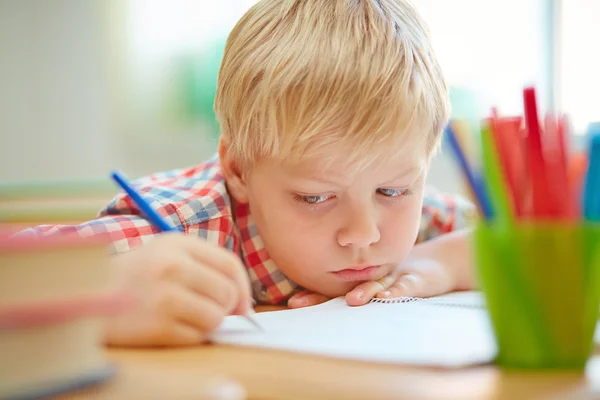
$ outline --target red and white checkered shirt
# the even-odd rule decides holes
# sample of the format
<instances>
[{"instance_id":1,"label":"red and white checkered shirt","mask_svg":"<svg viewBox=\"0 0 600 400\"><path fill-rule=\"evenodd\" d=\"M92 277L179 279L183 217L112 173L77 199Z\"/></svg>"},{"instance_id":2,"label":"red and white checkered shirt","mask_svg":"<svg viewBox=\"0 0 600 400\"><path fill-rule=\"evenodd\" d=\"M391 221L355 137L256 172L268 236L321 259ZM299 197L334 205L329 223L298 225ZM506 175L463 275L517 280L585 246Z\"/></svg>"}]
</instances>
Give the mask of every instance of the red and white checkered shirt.
<instances>
[{"instance_id":1,"label":"red and white checkered shirt","mask_svg":"<svg viewBox=\"0 0 600 400\"><path fill-rule=\"evenodd\" d=\"M226 248L239 255L246 267L251 281L254 298L260 304L277 304L288 298L300 288L282 273L270 258L261 239L247 205L243 204L233 209L217 156L193 168L175 170L151 175L132 182L139 191L155 210L180 231L188 235L200 237L221 247ZM121 252L149 241L158 232L144 216L128 195L121 193L114 198L107 207L100 211L96 219L76 225L43 225L32 229L40 234L77 234L83 236L110 234L114 252ZM417 243L469 225L469 218L473 213L473 205L461 197L443 194L428 188L424 197L421 224Z\"/></svg>"}]
</instances>

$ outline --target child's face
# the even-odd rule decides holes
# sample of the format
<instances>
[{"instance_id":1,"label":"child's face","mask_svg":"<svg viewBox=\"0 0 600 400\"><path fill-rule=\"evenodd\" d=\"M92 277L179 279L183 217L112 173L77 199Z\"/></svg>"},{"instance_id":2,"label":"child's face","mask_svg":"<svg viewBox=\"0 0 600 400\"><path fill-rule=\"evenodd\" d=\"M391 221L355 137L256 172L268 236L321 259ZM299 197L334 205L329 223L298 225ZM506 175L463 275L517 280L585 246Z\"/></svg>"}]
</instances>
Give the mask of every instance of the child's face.
<instances>
[{"instance_id":1,"label":"child's face","mask_svg":"<svg viewBox=\"0 0 600 400\"><path fill-rule=\"evenodd\" d=\"M420 222L424 183L428 164L425 150L412 149L390 161L377 161L365 169L356 173L334 166L324 171L316 159L308 159L297 165L289 166L270 159L262 159L248 175L245 189L252 215L269 254L277 266L292 280L307 289L332 297L344 295L361 282L378 279L388 274L405 259L415 242ZM334 155L343 160L343 153Z\"/></svg>"}]
</instances>

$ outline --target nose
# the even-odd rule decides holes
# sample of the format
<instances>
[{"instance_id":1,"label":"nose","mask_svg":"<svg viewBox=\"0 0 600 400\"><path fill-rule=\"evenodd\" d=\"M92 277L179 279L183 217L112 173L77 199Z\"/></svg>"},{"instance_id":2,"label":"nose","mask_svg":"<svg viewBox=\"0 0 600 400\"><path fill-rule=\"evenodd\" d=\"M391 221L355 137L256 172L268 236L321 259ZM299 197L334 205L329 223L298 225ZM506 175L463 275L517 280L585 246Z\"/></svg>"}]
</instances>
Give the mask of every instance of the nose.
<instances>
[{"instance_id":1,"label":"nose","mask_svg":"<svg viewBox=\"0 0 600 400\"><path fill-rule=\"evenodd\" d=\"M354 212L350 213L346 219L345 224L338 232L337 239L340 246L347 247L353 247L357 249L366 248L376 243L380 240L380 232L378 226L376 215L376 210L363 206L354 209Z\"/></svg>"}]
</instances>

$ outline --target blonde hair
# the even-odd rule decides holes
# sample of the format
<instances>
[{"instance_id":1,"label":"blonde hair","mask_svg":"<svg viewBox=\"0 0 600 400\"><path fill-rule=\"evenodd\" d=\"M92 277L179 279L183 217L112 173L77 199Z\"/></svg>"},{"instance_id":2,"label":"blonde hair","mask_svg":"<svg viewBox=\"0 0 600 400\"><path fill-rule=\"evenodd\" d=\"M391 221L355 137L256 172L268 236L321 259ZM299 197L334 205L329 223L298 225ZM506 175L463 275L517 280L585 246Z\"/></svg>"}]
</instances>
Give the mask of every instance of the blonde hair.
<instances>
[{"instance_id":1,"label":"blonde hair","mask_svg":"<svg viewBox=\"0 0 600 400\"><path fill-rule=\"evenodd\" d=\"M262 0L253 6L236 25L228 38L218 78L215 111L230 153L243 166L250 167L259 157L268 156L293 161L335 145L342 150L345 160L352 162L376 158L382 151L395 152L401 147L423 144L429 157L439 145L441 134L449 116L449 103L446 83L430 44L428 30L415 8L405 0Z\"/></svg>"}]
</instances>

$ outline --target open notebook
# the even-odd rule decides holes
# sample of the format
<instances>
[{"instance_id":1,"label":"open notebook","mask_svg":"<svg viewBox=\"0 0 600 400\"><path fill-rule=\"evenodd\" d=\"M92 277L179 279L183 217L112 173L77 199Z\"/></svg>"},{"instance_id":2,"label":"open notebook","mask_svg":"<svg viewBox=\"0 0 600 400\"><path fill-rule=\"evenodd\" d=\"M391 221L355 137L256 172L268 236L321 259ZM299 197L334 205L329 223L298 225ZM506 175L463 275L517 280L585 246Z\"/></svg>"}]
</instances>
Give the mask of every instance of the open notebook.
<instances>
[{"instance_id":1,"label":"open notebook","mask_svg":"<svg viewBox=\"0 0 600 400\"><path fill-rule=\"evenodd\" d=\"M373 302L360 307L349 307L341 297L310 308L260 313L253 316L265 330L259 331L242 318L236 316L228 317L212 338L215 343L266 348L366 361L452 367L492 361L496 351L490 325L481 296L476 292L462 292L423 300L410 298L395 299L383 302Z\"/></svg>"},{"instance_id":2,"label":"open notebook","mask_svg":"<svg viewBox=\"0 0 600 400\"><path fill-rule=\"evenodd\" d=\"M491 326L482 295L478 292L460 292L426 299L403 298L372 302L362 307L348 307L343 298L334 299L320 305L307 308L261 313L253 316L265 330L259 331L242 318L236 316L228 317L212 338L215 343L264 348L372 362L403 364L443 367L458 367L491 362L497 352ZM600 338L597 333L596 342Z\"/></svg>"}]
</instances>

